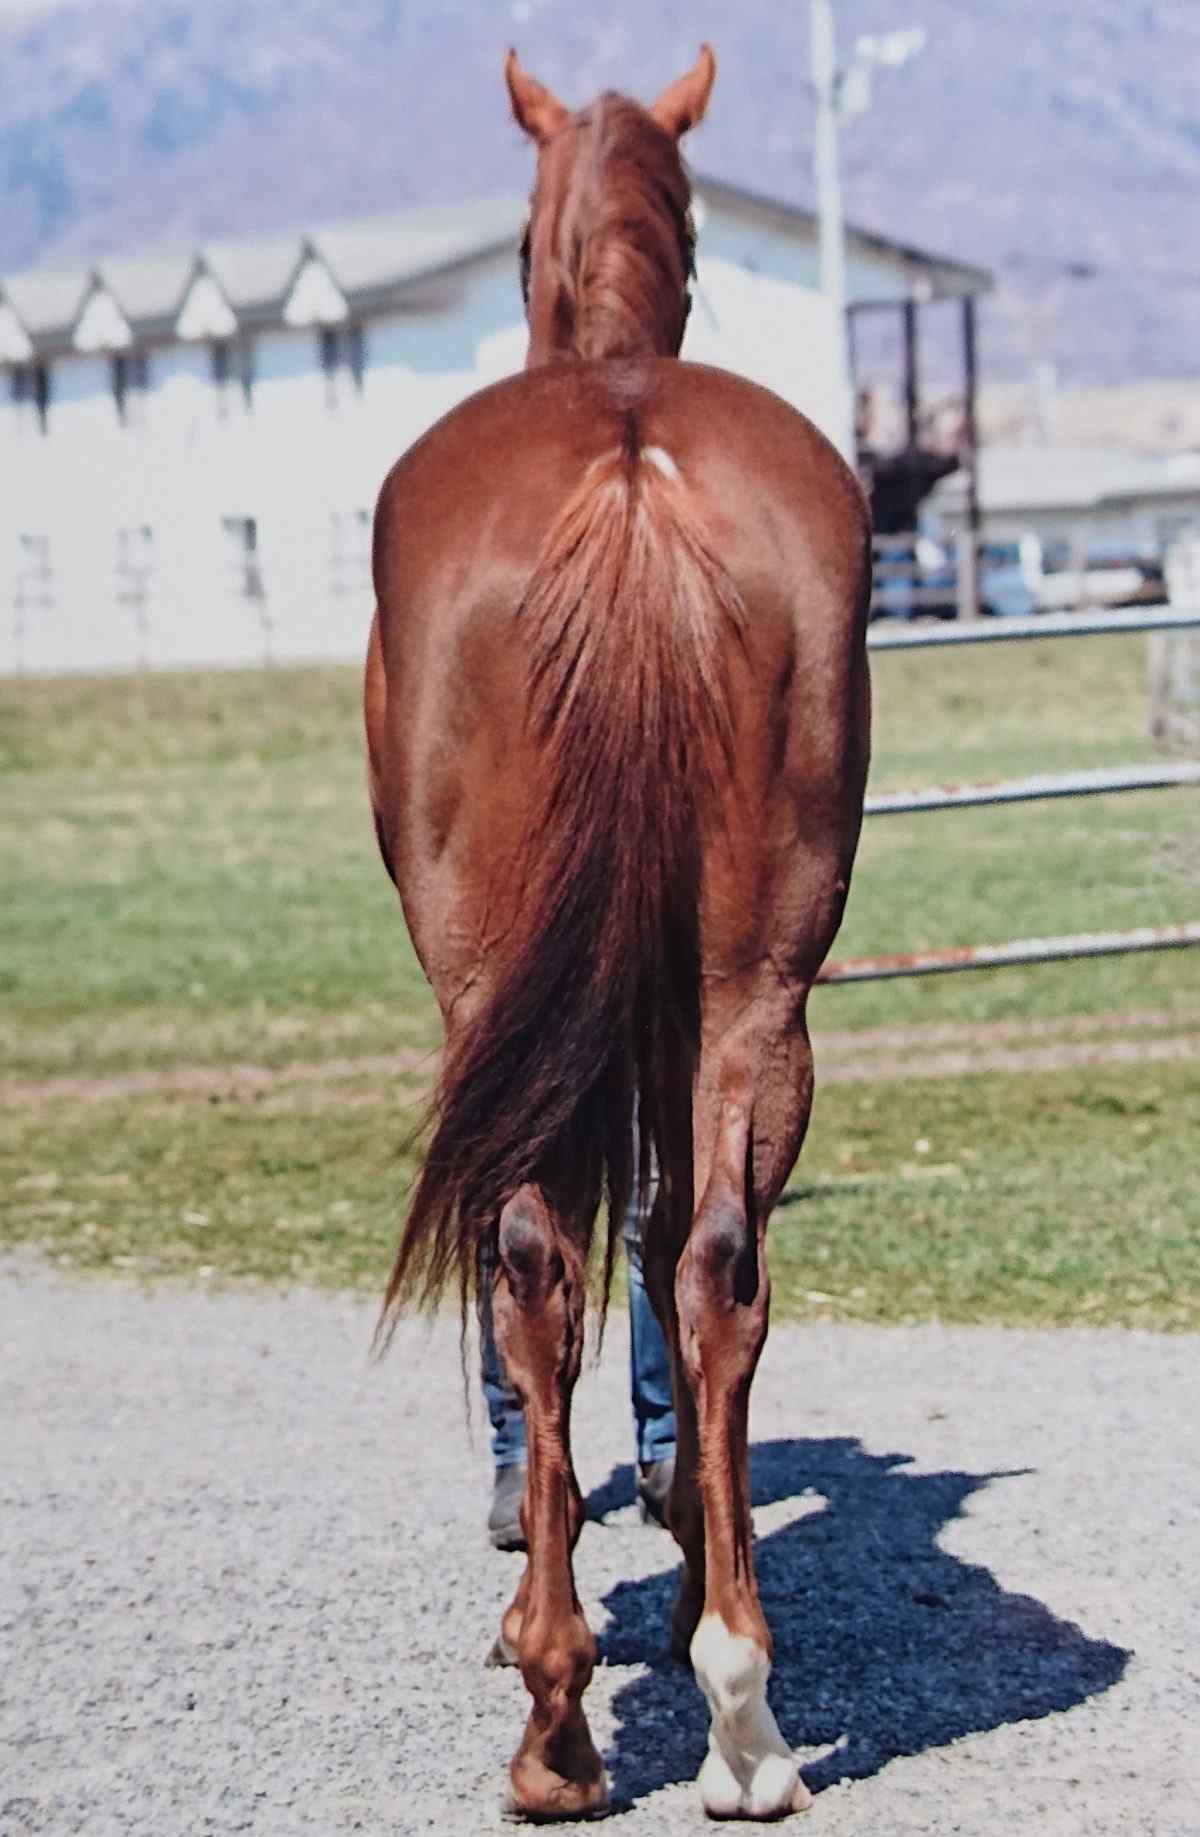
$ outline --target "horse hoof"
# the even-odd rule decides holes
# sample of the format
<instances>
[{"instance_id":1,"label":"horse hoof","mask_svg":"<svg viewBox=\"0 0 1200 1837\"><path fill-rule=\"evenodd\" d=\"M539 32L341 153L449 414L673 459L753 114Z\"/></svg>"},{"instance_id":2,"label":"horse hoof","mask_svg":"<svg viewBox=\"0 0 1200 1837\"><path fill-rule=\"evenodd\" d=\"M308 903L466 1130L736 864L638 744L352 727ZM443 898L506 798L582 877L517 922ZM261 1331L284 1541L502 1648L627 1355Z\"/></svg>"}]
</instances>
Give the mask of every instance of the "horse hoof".
<instances>
[{"instance_id":1,"label":"horse hoof","mask_svg":"<svg viewBox=\"0 0 1200 1837\"><path fill-rule=\"evenodd\" d=\"M748 1781L738 1780L721 1753L710 1751L699 1777L700 1796L705 1814L714 1821L737 1820L771 1822L808 1810L812 1803L811 1794L800 1776L793 1760L783 1755L769 1755L760 1762Z\"/></svg>"},{"instance_id":2,"label":"horse hoof","mask_svg":"<svg viewBox=\"0 0 1200 1837\"><path fill-rule=\"evenodd\" d=\"M510 1786L501 1798L501 1816L506 1823L539 1825L575 1821L589 1821L605 1817L610 1809L607 1781L603 1775L597 1787L565 1789L553 1805L533 1807L520 1804Z\"/></svg>"},{"instance_id":3,"label":"horse hoof","mask_svg":"<svg viewBox=\"0 0 1200 1837\"><path fill-rule=\"evenodd\" d=\"M502 1634L498 1634L484 1661L485 1668L512 1668L517 1666L519 1662L517 1653L509 1645Z\"/></svg>"}]
</instances>

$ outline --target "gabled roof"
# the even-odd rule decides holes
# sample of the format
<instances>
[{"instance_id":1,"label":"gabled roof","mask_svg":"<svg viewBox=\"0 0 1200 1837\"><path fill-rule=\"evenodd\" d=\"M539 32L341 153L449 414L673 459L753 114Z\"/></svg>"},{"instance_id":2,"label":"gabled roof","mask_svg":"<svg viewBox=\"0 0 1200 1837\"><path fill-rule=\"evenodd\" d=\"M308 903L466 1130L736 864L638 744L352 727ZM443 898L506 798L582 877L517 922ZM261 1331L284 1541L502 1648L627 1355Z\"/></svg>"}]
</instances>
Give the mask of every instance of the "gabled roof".
<instances>
[{"instance_id":1,"label":"gabled roof","mask_svg":"<svg viewBox=\"0 0 1200 1837\"><path fill-rule=\"evenodd\" d=\"M314 231L310 239L348 299L361 306L375 296L516 244L528 208L525 199L504 197L460 205L336 222Z\"/></svg>"},{"instance_id":2,"label":"gabled roof","mask_svg":"<svg viewBox=\"0 0 1200 1837\"><path fill-rule=\"evenodd\" d=\"M200 274L210 275L235 321L243 330L284 323L284 311L302 272L315 261L325 270L328 299L336 289L352 316L392 307L437 305L456 271L516 249L527 208L525 199L509 196L338 221L306 231L208 241L185 252L153 251L105 258L92 270L38 270L0 279L0 307L6 301L38 358L69 352L80 309L97 283L107 290L137 342L178 337L178 317ZM893 269L914 296L932 299L981 293L992 285L986 272L847 225L847 254L869 257ZM709 207L750 216L810 243L818 237L815 213L698 174L694 191ZM14 350L21 341L14 334L6 342Z\"/></svg>"},{"instance_id":3,"label":"gabled roof","mask_svg":"<svg viewBox=\"0 0 1200 1837\"><path fill-rule=\"evenodd\" d=\"M226 299L241 321L251 324L267 320L278 321L284 303L304 256L304 236L288 234L268 237L220 240L202 244L199 255L218 282Z\"/></svg>"},{"instance_id":4,"label":"gabled roof","mask_svg":"<svg viewBox=\"0 0 1200 1837\"><path fill-rule=\"evenodd\" d=\"M113 352L127 349L133 342L132 327L110 289L97 274L93 280L72 330L72 345L81 353Z\"/></svg>"},{"instance_id":5,"label":"gabled roof","mask_svg":"<svg viewBox=\"0 0 1200 1837\"><path fill-rule=\"evenodd\" d=\"M186 289L173 323L174 335L182 340L227 339L234 335L238 326L236 316L218 281L200 256L193 263Z\"/></svg>"},{"instance_id":6,"label":"gabled roof","mask_svg":"<svg viewBox=\"0 0 1200 1837\"><path fill-rule=\"evenodd\" d=\"M136 324L143 333L166 333L172 327L180 309L192 275L194 259L190 252L150 255L121 255L101 260L97 266L97 274L110 290L131 325Z\"/></svg>"},{"instance_id":7,"label":"gabled roof","mask_svg":"<svg viewBox=\"0 0 1200 1837\"><path fill-rule=\"evenodd\" d=\"M338 285L327 263L317 251L309 247L294 279L282 309L283 320L291 326L336 325L344 322L349 316L349 305L345 294Z\"/></svg>"},{"instance_id":8,"label":"gabled roof","mask_svg":"<svg viewBox=\"0 0 1200 1837\"><path fill-rule=\"evenodd\" d=\"M71 348L71 332L92 283L92 274L87 270L45 270L29 271L0 280L0 291L11 306L36 351L47 345Z\"/></svg>"},{"instance_id":9,"label":"gabled roof","mask_svg":"<svg viewBox=\"0 0 1200 1837\"><path fill-rule=\"evenodd\" d=\"M993 280L986 270L947 258L848 223L844 227L847 257L867 256L904 272L925 299L964 297L991 291ZM815 241L820 233L817 213L807 207L772 199L732 184L697 174L693 179L695 193L711 205L756 216L791 234L799 233Z\"/></svg>"},{"instance_id":10,"label":"gabled roof","mask_svg":"<svg viewBox=\"0 0 1200 1837\"><path fill-rule=\"evenodd\" d=\"M27 362L34 355L32 342L13 306L0 293L0 362L18 364Z\"/></svg>"}]
</instances>

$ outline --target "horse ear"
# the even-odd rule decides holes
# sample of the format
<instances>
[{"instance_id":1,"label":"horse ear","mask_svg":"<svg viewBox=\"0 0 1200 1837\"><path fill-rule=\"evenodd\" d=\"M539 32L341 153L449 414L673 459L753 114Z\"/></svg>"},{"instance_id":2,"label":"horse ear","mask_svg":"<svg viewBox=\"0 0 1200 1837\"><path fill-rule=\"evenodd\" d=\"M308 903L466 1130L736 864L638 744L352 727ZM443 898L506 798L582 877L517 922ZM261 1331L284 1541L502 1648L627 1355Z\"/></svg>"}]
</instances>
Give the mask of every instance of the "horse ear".
<instances>
[{"instance_id":1,"label":"horse ear","mask_svg":"<svg viewBox=\"0 0 1200 1837\"><path fill-rule=\"evenodd\" d=\"M701 47L698 59L692 69L663 92L648 111L654 120L676 139L698 124L706 111L716 72L715 56L710 45L704 42Z\"/></svg>"},{"instance_id":2,"label":"horse ear","mask_svg":"<svg viewBox=\"0 0 1200 1837\"><path fill-rule=\"evenodd\" d=\"M529 75L520 64L515 50L510 49L505 60L505 77L515 121L540 149L566 123L570 114L551 92Z\"/></svg>"}]
</instances>

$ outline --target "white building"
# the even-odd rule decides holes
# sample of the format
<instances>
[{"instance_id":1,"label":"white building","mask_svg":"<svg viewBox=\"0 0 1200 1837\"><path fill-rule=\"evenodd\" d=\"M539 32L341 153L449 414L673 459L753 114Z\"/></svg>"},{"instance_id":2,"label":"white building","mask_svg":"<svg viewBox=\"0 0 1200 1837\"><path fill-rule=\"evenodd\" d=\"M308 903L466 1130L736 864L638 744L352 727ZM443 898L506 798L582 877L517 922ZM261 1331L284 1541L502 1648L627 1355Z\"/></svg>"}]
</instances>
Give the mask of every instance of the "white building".
<instances>
[{"instance_id":1,"label":"white building","mask_svg":"<svg viewBox=\"0 0 1200 1837\"><path fill-rule=\"evenodd\" d=\"M106 259L89 271L0 278L0 673L362 656L371 608L369 551L372 505L389 464L432 422L476 388L521 367L526 346L515 258L526 205L508 199L327 226L308 234L204 245L190 254ZM772 387L819 422L833 424L833 338L828 306L819 291L816 225L811 215L705 179L697 181L698 275L684 355L737 370ZM969 303L988 283L980 272L853 230L848 233L849 300L857 310L957 298Z\"/></svg>"},{"instance_id":2,"label":"white building","mask_svg":"<svg viewBox=\"0 0 1200 1837\"><path fill-rule=\"evenodd\" d=\"M1085 555L1090 551L1120 551L1159 559L1177 536L1200 523L1200 453L1148 455L1122 448L1025 444L984 446L979 453L977 491L982 536L989 541L1035 536L1044 546L1059 542ZM928 502L930 511L951 534L962 528L965 514L965 482L960 472L940 480Z\"/></svg>"}]
</instances>

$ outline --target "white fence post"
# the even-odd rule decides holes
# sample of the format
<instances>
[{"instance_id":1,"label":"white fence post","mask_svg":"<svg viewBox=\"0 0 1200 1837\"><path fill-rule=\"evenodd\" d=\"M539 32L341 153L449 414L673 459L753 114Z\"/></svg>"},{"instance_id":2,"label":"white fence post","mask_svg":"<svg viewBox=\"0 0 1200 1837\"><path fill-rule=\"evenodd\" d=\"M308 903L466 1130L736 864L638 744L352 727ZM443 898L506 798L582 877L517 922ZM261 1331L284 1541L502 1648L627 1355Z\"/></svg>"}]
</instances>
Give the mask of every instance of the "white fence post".
<instances>
[{"instance_id":1,"label":"white fence post","mask_svg":"<svg viewBox=\"0 0 1200 1837\"><path fill-rule=\"evenodd\" d=\"M1194 631L1155 635L1150 641L1148 664L1150 684L1150 731L1153 738L1166 747L1176 746L1193 751L1200 748L1200 638ZM1167 550L1164 569L1169 603L1176 606L1200 605L1200 530L1193 530L1177 538Z\"/></svg>"},{"instance_id":2,"label":"white fence post","mask_svg":"<svg viewBox=\"0 0 1200 1837\"><path fill-rule=\"evenodd\" d=\"M956 539L957 561L957 608L959 621L972 621L980 618L979 573L979 559L976 533L968 526L958 532Z\"/></svg>"}]
</instances>

